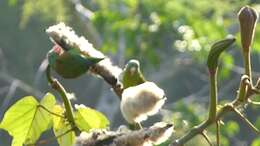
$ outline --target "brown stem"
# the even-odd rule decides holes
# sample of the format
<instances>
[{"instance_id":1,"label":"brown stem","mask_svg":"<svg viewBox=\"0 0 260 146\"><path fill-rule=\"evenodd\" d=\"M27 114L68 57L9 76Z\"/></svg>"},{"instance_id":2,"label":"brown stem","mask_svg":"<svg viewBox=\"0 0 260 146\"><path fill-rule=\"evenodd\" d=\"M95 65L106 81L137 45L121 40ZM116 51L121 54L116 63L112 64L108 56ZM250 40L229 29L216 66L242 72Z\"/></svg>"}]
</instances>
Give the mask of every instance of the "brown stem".
<instances>
[{"instance_id":1,"label":"brown stem","mask_svg":"<svg viewBox=\"0 0 260 146\"><path fill-rule=\"evenodd\" d=\"M252 78L251 67L251 63L250 52L249 51L247 52L244 51L244 55L243 53L244 58L245 72L245 74L249 77L250 81L251 82L252 82Z\"/></svg>"},{"instance_id":2,"label":"brown stem","mask_svg":"<svg viewBox=\"0 0 260 146\"><path fill-rule=\"evenodd\" d=\"M54 137L48 138L50 139L41 140L35 144L30 144L27 146L31 146L44 145L48 144L53 141L57 140L57 139L62 137L70 132L71 132L75 129L72 128L59 135Z\"/></svg>"},{"instance_id":3,"label":"brown stem","mask_svg":"<svg viewBox=\"0 0 260 146\"><path fill-rule=\"evenodd\" d=\"M246 117L245 118L243 114L238 111L238 110L234 108L233 111L238 115L240 119L246 123L258 136L260 133L260 131L249 121Z\"/></svg>"},{"instance_id":4,"label":"brown stem","mask_svg":"<svg viewBox=\"0 0 260 146\"><path fill-rule=\"evenodd\" d=\"M51 111L44 106L43 105L39 105L39 107L43 109L49 113L53 115L61 118L66 118L62 115L60 115Z\"/></svg>"}]
</instances>

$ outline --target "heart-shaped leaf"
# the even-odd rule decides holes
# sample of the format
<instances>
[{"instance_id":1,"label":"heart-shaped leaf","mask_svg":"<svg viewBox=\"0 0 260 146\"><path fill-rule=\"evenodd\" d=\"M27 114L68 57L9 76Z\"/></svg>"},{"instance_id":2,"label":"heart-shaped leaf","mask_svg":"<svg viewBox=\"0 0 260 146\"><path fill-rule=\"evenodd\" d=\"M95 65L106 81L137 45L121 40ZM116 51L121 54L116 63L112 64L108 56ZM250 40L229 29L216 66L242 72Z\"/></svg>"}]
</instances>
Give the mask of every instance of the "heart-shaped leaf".
<instances>
[{"instance_id":1,"label":"heart-shaped leaf","mask_svg":"<svg viewBox=\"0 0 260 146\"><path fill-rule=\"evenodd\" d=\"M78 128L83 131L89 131L91 129L95 129L106 128L109 124L109 120L101 113L95 110L88 107L83 106L79 106L78 108L77 106L77 111L75 113L75 122Z\"/></svg>"},{"instance_id":2,"label":"heart-shaped leaf","mask_svg":"<svg viewBox=\"0 0 260 146\"><path fill-rule=\"evenodd\" d=\"M21 146L24 144L32 144L36 142L42 133L50 127L51 117L50 113L41 107L42 106L51 111L56 102L55 98L52 94L48 93L43 97L43 98L40 103L33 97L31 96L27 96L23 98L17 102L12 106L11 106L5 114L3 119L0 125L0 129L1 128L9 132L10 135L13 136L12 146Z\"/></svg>"},{"instance_id":3,"label":"heart-shaped leaf","mask_svg":"<svg viewBox=\"0 0 260 146\"><path fill-rule=\"evenodd\" d=\"M74 131L73 131L71 126L68 121L65 120L67 119L57 116L53 115L53 128L55 136L59 138L57 139L60 146L72 146L75 142L75 135ZM64 115L65 109L63 108L59 105L55 105L53 109L53 112L59 115Z\"/></svg>"}]
</instances>

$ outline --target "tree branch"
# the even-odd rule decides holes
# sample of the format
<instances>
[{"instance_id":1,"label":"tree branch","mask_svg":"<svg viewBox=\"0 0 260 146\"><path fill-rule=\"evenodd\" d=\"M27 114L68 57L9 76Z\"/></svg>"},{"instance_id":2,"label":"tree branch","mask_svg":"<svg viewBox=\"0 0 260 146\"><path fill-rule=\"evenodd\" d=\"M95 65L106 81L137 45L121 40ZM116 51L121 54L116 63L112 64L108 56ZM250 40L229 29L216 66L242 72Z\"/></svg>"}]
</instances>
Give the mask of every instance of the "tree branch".
<instances>
[{"instance_id":1,"label":"tree branch","mask_svg":"<svg viewBox=\"0 0 260 146\"><path fill-rule=\"evenodd\" d=\"M210 146L214 146L213 145L210 140L207 134L206 135L206 131L204 131L200 134L203 136Z\"/></svg>"},{"instance_id":2,"label":"tree branch","mask_svg":"<svg viewBox=\"0 0 260 146\"><path fill-rule=\"evenodd\" d=\"M240 119L246 123L249 127L250 128L258 135L260 134L260 131L249 121L246 117L245 118L243 114L236 109L234 107L233 111L238 115Z\"/></svg>"}]
</instances>

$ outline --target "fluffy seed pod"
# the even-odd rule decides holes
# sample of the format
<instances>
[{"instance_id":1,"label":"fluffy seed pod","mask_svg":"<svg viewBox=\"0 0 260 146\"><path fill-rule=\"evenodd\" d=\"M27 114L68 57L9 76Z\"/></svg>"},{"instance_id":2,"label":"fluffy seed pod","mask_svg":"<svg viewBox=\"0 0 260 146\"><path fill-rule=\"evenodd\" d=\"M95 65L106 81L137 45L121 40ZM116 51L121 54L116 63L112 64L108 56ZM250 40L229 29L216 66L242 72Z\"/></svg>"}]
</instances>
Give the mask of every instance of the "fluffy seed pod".
<instances>
[{"instance_id":1,"label":"fluffy seed pod","mask_svg":"<svg viewBox=\"0 0 260 146\"><path fill-rule=\"evenodd\" d=\"M150 82L146 82L136 86L130 87L124 90L122 94L122 99L120 107L123 116L129 124L130 123L139 123L142 121L146 120L148 116L156 114L163 105L166 99L164 91L155 84L156 83Z\"/></svg>"},{"instance_id":2,"label":"fluffy seed pod","mask_svg":"<svg viewBox=\"0 0 260 146\"><path fill-rule=\"evenodd\" d=\"M148 132L151 132L147 135L149 135L149 139L153 144L158 145L166 141L171 136L174 131L173 126L174 125L163 122L157 122L159 123L155 123L151 128L150 126L150 131Z\"/></svg>"},{"instance_id":3,"label":"fluffy seed pod","mask_svg":"<svg viewBox=\"0 0 260 146\"><path fill-rule=\"evenodd\" d=\"M253 37L254 39L255 27L257 22L258 16L258 14L255 9L248 6L244 6L246 7L242 7L238 13L238 18L240 23L241 39L242 46L244 50L244 51L249 52L250 47L252 43Z\"/></svg>"},{"instance_id":4,"label":"fluffy seed pod","mask_svg":"<svg viewBox=\"0 0 260 146\"><path fill-rule=\"evenodd\" d=\"M124 130L123 132L119 130L115 132L114 131L98 130L91 131L90 133L82 132L78 138L77 137L77 142L75 146L151 146L160 144L166 141L173 133L173 125L171 124L166 123L162 122L159 122L148 128L143 129L135 131L128 130Z\"/></svg>"}]
</instances>

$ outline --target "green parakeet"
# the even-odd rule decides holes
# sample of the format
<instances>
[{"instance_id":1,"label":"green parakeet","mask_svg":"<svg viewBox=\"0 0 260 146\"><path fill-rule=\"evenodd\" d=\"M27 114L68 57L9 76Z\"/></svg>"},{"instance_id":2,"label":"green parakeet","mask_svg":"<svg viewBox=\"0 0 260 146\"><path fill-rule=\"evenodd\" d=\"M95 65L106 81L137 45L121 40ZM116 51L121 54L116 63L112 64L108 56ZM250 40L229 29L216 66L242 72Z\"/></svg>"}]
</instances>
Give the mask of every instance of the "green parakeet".
<instances>
[{"instance_id":1,"label":"green parakeet","mask_svg":"<svg viewBox=\"0 0 260 146\"><path fill-rule=\"evenodd\" d=\"M97 58L89 57L83 54L80 50L80 49L71 48L71 49L66 48L66 49L61 48L60 46L56 44L53 48L48 54L48 60L50 65L58 74L64 78L74 78L78 77L83 74L87 72L89 68L90 67L94 65L103 59L104 58Z\"/></svg>"},{"instance_id":2,"label":"green parakeet","mask_svg":"<svg viewBox=\"0 0 260 146\"><path fill-rule=\"evenodd\" d=\"M144 83L146 81L140 69L140 64L138 60L133 59L129 61L126 65L123 71L120 75L120 81L122 82L123 86L124 89Z\"/></svg>"}]
</instances>

